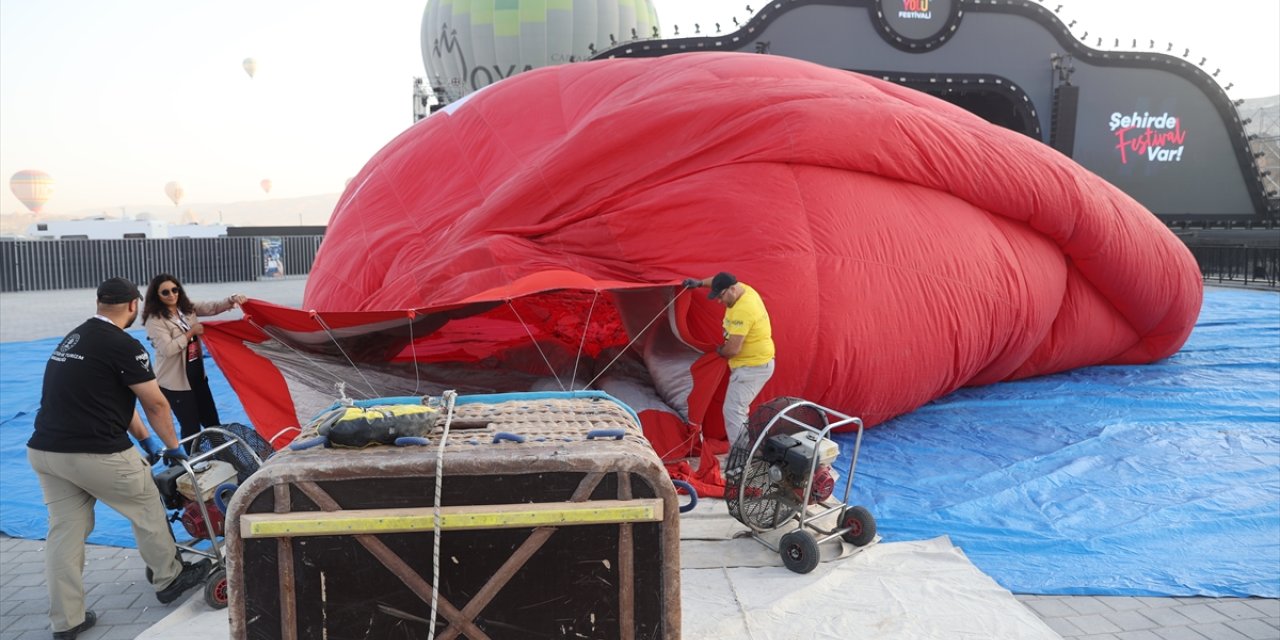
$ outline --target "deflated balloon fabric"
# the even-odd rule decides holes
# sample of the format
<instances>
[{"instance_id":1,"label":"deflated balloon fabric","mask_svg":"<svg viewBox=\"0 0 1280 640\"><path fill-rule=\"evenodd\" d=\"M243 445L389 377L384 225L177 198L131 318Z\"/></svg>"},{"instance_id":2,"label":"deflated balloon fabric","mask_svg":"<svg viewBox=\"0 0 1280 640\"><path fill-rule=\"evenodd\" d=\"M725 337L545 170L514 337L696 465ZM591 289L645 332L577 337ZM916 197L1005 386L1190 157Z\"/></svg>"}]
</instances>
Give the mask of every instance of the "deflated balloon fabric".
<instances>
[{"instance_id":1,"label":"deflated balloon fabric","mask_svg":"<svg viewBox=\"0 0 1280 640\"><path fill-rule=\"evenodd\" d=\"M594 352L624 346L663 306L619 301L623 289L657 287L674 294L681 278L730 271L760 292L769 308L777 351L777 371L757 400L791 394L859 415L871 426L967 385L981 385L1097 364L1145 363L1167 357L1185 342L1199 311L1203 289L1195 261L1174 235L1138 203L1041 142L1001 128L931 96L868 77L779 56L699 53L648 59L614 59L537 69L494 84L414 125L371 159L339 200L308 283L305 307L333 311L431 310L465 302L495 301L488 318L516 319L505 299L525 295L526 304L556 309L555 314L528 309L519 321L533 325L563 316L621 318L630 331L588 334ZM698 295L684 295L649 333L676 332L679 341L707 353L720 341L720 307ZM681 391L662 387L657 361L645 356L659 396L685 410ZM582 294L567 308L548 290L600 289L604 299ZM500 356L508 337L496 333L492 348L471 344L474 360ZM682 415L692 423L713 423L719 406L708 406L703 416ZM578 347L579 332L562 339L571 356Z\"/></svg>"}]
</instances>

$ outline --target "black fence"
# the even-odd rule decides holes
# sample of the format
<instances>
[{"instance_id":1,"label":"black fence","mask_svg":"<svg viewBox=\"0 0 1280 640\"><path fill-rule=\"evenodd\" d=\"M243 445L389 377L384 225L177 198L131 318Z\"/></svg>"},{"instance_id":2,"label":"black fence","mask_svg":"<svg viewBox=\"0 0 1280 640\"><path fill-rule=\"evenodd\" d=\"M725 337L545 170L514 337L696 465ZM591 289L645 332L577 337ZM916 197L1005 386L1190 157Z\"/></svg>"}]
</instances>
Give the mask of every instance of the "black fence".
<instances>
[{"instance_id":1,"label":"black fence","mask_svg":"<svg viewBox=\"0 0 1280 640\"><path fill-rule=\"evenodd\" d=\"M87 240L28 240L0 242L0 292L94 288L106 277L124 276L143 286L157 273L170 272L190 283L251 281L269 275L301 275L309 272L323 236L280 236L276 237L243 237Z\"/></svg>"},{"instance_id":2,"label":"black fence","mask_svg":"<svg viewBox=\"0 0 1280 640\"><path fill-rule=\"evenodd\" d=\"M155 273L170 272L190 283L237 282L252 281L268 275L274 268L286 276L308 274L322 239L319 235L300 236L85 240L30 240L0 242L0 292L94 288L107 276L125 276L144 286ZM1280 246L1233 246L1192 241L1186 243L1199 264L1205 283L1231 284L1268 289L1280 289ZM269 256L278 258L279 264L271 264Z\"/></svg>"},{"instance_id":3,"label":"black fence","mask_svg":"<svg viewBox=\"0 0 1280 640\"><path fill-rule=\"evenodd\" d=\"M1188 246L1200 267L1202 275L1206 284L1228 284L1267 289L1280 289L1280 247L1227 246L1215 245L1189 245Z\"/></svg>"}]
</instances>

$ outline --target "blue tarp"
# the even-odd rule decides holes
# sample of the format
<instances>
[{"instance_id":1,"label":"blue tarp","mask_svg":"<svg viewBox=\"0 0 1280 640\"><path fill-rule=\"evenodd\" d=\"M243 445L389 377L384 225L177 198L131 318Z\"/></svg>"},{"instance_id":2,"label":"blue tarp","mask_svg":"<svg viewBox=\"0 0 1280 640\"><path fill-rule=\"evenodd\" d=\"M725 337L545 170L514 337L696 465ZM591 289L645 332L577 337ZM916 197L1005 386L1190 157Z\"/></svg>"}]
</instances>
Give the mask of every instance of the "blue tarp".
<instances>
[{"instance_id":1,"label":"blue tarp","mask_svg":"<svg viewBox=\"0 0 1280 640\"><path fill-rule=\"evenodd\" d=\"M47 533L47 514L38 482L27 461L25 444L32 433L35 415L39 407L44 367L49 356L61 341L61 337L25 342L0 343L0 530L14 537L43 539ZM100 502L95 509L95 527L88 542L123 547L136 547L131 528L127 520ZM223 423L248 423L247 417L225 378L212 359L206 355L205 365L213 396L222 399L218 404L219 416ZM172 528L180 541L191 538L178 522ZM144 330L135 329L128 332L149 348Z\"/></svg>"},{"instance_id":2,"label":"blue tarp","mask_svg":"<svg viewBox=\"0 0 1280 640\"><path fill-rule=\"evenodd\" d=\"M1184 349L1170 358L1150 365L1090 367L1056 375L959 391L865 432L851 501L869 506L886 541L912 540L947 535L982 570L1014 593L1241 597L1280 597L1280 294L1208 289L1199 322ZM840 436L846 471L853 439Z\"/></svg>"},{"instance_id":3,"label":"blue tarp","mask_svg":"<svg viewBox=\"0 0 1280 640\"><path fill-rule=\"evenodd\" d=\"M962 390L865 433L852 502L869 506L886 541L925 539L947 534L985 572L1014 592L1048 594L1257 596L1280 597L1280 294L1210 289L1197 328L1181 353L1153 365L1094 367L1030 380ZM38 404L43 365L58 339L0 345L0 530L19 537L44 537L47 523L38 485L25 460L25 445ZM92 543L133 546L128 522L101 506ZM207 360L215 397L234 398L220 371ZM247 421L238 405L223 399L219 409L225 422ZM841 436L845 470L852 449L850 436Z\"/></svg>"}]
</instances>

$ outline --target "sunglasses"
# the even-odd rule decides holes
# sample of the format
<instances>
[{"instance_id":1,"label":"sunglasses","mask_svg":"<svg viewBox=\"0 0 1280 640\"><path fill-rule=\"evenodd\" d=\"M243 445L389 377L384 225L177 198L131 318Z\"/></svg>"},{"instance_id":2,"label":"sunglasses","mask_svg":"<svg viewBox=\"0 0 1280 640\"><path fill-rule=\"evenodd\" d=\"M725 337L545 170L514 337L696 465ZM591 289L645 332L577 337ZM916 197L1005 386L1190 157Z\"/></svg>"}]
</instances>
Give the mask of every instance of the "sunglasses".
<instances>
[{"instance_id":1,"label":"sunglasses","mask_svg":"<svg viewBox=\"0 0 1280 640\"><path fill-rule=\"evenodd\" d=\"M174 287L172 288L159 290L159 296L165 296L176 295L180 293L181 289L178 287Z\"/></svg>"}]
</instances>

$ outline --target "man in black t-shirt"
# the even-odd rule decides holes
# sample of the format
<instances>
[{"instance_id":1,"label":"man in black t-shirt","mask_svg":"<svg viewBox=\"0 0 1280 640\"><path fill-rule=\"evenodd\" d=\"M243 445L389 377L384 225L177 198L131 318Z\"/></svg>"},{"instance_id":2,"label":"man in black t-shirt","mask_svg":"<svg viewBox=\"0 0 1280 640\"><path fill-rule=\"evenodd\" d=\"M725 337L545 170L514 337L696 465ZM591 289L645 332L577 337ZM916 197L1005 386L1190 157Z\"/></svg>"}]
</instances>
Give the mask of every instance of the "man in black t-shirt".
<instances>
[{"instance_id":1,"label":"man in black t-shirt","mask_svg":"<svg viewBox=\"0 0 1280 640\"><path fill-rule=\"evenodd\" d=\"M132 434L150 454L172 460L187 458L174 432L169 405L156 382L147 350L125 331L137 318L139 294L136 285L124 278L110 278L97 289L97 314L69 333L50 356L45 371L40 409L36 416L34 433L28 442L28 458L39 479L50 517L46 553L46 575L50 598L50 618L55 640L72 640L96 623L96 615L84 608L83 571L86 539L93 528L95 503L99 499L131 521L140 554L151 571L158 599L166 604L202 581L210 569L210 561L181 562L150 467L132 444L127 434ZM135 408L139 400L158 436L150 435Z\"/></svg>"}]
</instances>

